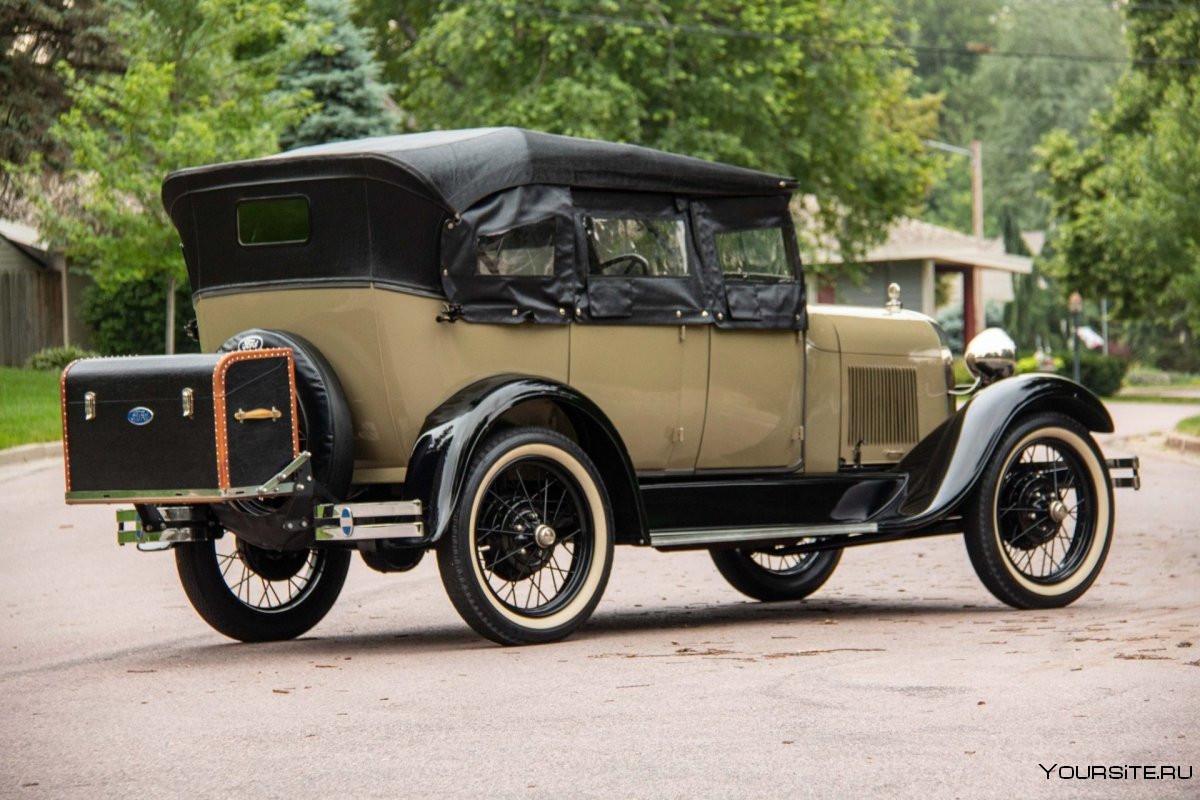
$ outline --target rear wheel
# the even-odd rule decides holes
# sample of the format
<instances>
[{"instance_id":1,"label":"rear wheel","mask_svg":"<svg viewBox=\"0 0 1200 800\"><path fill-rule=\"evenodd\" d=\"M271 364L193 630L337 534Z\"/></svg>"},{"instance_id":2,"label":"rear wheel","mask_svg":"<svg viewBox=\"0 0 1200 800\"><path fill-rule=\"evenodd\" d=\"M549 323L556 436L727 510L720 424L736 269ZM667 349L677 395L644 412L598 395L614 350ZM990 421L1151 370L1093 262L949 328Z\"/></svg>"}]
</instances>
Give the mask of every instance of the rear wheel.
<instances>
[{"instance_id":1,"label":"rear wheel","mask_svg":"<svg viewBox=\"0 0 1200 800\"><path fill-rule=\"evenodd\" d=\"M217 540L176 544L174 549L178 574L189 601L204 620L223 635L245 642L273 641L294 638L308 631L324 617L338 597L345 580L350 560L350 551L331 549L272 551L240 541L235 535L227 534Z\"/></svg>"},{"instance_id":2,"label":"rear wheel","mask_svg":"<svg viewBox=\"0 0 1200 800\"><path fill-rule=\"evenodd\" d=\"M565 638L589 618L600 599L608 579L613 553L612 515L601 477L588 456L578 445L558 433L538 428L517 428L494 435L482 447L469 468L468 477L449 530L438 543L438 563L443 583L456 610L477 633L501 644L512 645L550 642Z\"/></svg>"},{"instance_id":3,"label":"rear wheel","mask_svg":"<svg viewBox=\"0 0 1200 800\"><path fill-rule=\"evenodd\" d=\"M821 587L832 574L841 558L842 548L800 553L791 552L794 545L777 545L754 548L709 550L711 557L719 572L735 589L752 598L766 602L797 600L805 598Z\"/></svg>"},{"instance_id":4,"label":"rear wheel","mask_svg":"<svg viewBox=\"0 0 1200 800\"><path fill-rule=\"evenodd\" d=\"M1035 415L1014 428L1003 440L997 456L985 470L976 493L964 512L965 544L975 570L986 587L1001 601L1016 608L1045 608L1066 606L1084 593L1099 574L1110 547L1114 516L1112 491L1106 464L1089 433L1072 419L1056 414Z\"/></svg>"},{"instance_id":5,"label":"rear wheel","mask_svg":"<svg viewBox=\"0 0 1200 800\"><path fill-rule=\"evenodd\" d=\"M285 498L234 500L219 515L228 532L218 540L176 544L174 549L178 574L189 601L204 620L222 634L246 642L291 639L308 631L324 617L337 599L346 577L352 552L339 549L273 549L257 546L236 536L240 528L249 537L260 519L272 516L287 504ZM301 450L309 450L314 477L330 496L343 499L349 490L353 464L353 429L347 402L335 372L316 347L297 335L281 331L253 329L236 335L221 345L220 352L267 347L291 347L296 373L298 424Z\"/></svg>"}]
</instances>

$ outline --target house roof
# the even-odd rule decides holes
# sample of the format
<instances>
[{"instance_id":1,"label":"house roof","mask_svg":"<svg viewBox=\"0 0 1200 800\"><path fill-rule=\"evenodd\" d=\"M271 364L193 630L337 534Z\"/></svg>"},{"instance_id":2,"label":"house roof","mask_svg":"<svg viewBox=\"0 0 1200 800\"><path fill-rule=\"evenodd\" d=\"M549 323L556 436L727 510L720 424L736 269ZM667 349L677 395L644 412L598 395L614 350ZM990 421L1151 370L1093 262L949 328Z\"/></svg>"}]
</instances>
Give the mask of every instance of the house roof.
<instances>
[{"instance_id":1,"label":"house roof","mask_svg":"<svg viewBox=\"0 0 1200 800\"><path fill-rule=\"evenodd\" d=\"M862 263L877 263L930 260L941 266L986 268L1013 273L1027 274L1032 271L1032 258L1005 253L1001 239L980 240L968 234L931 223L903 216L893 223L884 243L870 249L861 260ZM812 263L837 264L843 261L837 242L822 236L810 249ZM820 207L816 199L809 195L793 199L793 214L802 219L801 230L812 229ZM1038 231L1025 239L1033 252L1039 252L1043 237Z\"/></svg>"},{"instance_id":2,"label":"house roof","mask_svg":"<svg viewBox=\"0 0 1200 800\"><path fill-rule=\"evenodd\" d=\"M932 260L938 265L988 268L1012 273L1029 274L1032 270L1032 258L1005 253L999 240L980 240L967 234L930 223L909 218L902 218L893 225L885 242L869 251L866 258L867 262L881 262L923 260Z\"/></svg>"},{"instance_id":3,"label":"house roof","mask_svg":"<svg viewBox=\"0 0 1200 800\"><path fill-rule=\"evenodd\" d=\"M168 175L162 191L168 211L182 193L240 182L276 179L318 173L325 176L339 169L348 174L370 174L380 167L401 173L406 184L414 184L447 209L458 214L485 197L517 186L540 184L706 196L791 194L797 182L787 177L626 144L596 141L506 127L432 132L372 138L300 148L266 158L184 170Z\"/></svg>"},{"instance_id":4,"label":"house roof","mask_svg":"<svg viewBox=\"0 0 1200 800\"><path fill-rule=\"evenodd\" d=\"M10 220L0 219L0 237L6 240L40 265L44 267L53 267L48 248L41 240L40 233L34 228L26 224Z\"/></svg>"}]
</instances>

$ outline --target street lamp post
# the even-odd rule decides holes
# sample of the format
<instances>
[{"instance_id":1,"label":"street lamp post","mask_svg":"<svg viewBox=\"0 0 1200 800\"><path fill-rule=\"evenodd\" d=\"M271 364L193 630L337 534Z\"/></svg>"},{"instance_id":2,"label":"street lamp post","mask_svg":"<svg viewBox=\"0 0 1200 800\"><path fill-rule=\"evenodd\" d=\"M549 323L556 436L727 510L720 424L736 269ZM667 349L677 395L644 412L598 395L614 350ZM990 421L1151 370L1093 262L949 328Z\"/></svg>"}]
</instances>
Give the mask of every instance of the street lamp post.
<instances>
[{"instance_id":1,"label":"street lamp post","mask_svg":"<svg viewBox=\"0 0 1200 800\"><path fill-rule=\"evenodd\" d=\"M1080 352L1078 330L1079 315L1083 307L1083 298L1079 292L1075 291L1069 296L1068 307L1071 317L1071 333L1073 341L1073 377L1076 382L1080 382Z\"/></svg>"}]
</instances>

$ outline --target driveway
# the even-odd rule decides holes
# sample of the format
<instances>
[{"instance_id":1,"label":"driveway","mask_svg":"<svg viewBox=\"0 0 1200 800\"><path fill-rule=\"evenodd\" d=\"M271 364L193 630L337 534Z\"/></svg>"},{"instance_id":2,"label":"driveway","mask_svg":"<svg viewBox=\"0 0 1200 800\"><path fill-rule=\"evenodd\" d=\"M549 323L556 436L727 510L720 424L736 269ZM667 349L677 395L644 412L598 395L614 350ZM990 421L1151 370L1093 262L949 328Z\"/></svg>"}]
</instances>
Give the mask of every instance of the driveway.
<instances>
[{"instance_id":1,"label":"driveway","mask_svg":"<svg viewBox=\"0 0 1200 800\"><path fill-rule=\"evenodd\" d=\"M565 643L506 649L482 641L461 623L443 594L433 558L403 575L377 575L356 560L339 604L309 636L291 643L233 644L210 630L186 604L170 556L115 546L111 508L63 506L60 459L0 467L9 521L0 532L0 730L0 796L17 798L190 797L655 797L1197 797L1197 780L1146 779L1144 766L1200 767L1200 531L1200 466L1156 448L1153 436L1195 408L1121 403L1113 406L1120 434L1105 438L1106 450L1131 449L1142 455L1144 490L1119 492L1117 533L1105 570L1089 593L1066 610L1017 612L996 603L975 577L958 536L851 549L827 586L807 602L770 605L749 602L722 582L705 553L662 554L646 549L618 548L610 586L592 622ZM1093 765L1109 766L1104 779L1065 778Z\"/></svg>"}]
</instances>

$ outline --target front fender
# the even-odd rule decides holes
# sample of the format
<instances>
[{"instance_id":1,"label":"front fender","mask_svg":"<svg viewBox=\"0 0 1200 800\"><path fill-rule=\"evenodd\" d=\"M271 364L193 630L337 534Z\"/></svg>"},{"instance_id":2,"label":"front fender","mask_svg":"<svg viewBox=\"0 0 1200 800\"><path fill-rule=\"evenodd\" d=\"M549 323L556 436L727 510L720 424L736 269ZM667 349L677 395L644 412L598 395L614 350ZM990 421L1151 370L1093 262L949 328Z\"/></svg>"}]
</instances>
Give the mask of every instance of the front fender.
<instances>
[{"instance_id":1,"label":"front fender","mask_svg":"<svg viewBox=\"0 0 1200 800\"><path fill-rule=\"evenodd\" d=\"M974 487L985 466L994 455L1004 434L1018 418L1033 412L1052 411L1064 414L1076 420L1090 431L1109 433L1114 429L1111 417L1101 401L1085 387L1059 376L1035 373L998 381L975 394L958 412L924 438L897 466L897 471L909 473L909 480L903 498L889 517L880 521L881 528L899 531L923 527L956 510Z\"/></svg>"},{"instance_id":2,"label":"front fender","mask_svg":"<svg viewBox=\"0 0 1200 800\"><path fill-rule=\"evenodd\" d=\"M466 481L467 471L474 453L504 414L519 405L532 400L547 399L559 406L579 432L590 436L590 442L580 442L610 481L609 489L614 506L623 506L630 518L623 521L621 511L615 508L619 522L632 529L635 539L645 535L645 511L636 492L635 473L623 443L607 416L588 398L571 387L548 379L510 374L504 374L483 379L457 392L428 416L410 457L405 488L407 498L421 500L426 509L427 541L437 541L446 532Z\"/></svg>"}]
</instances>

